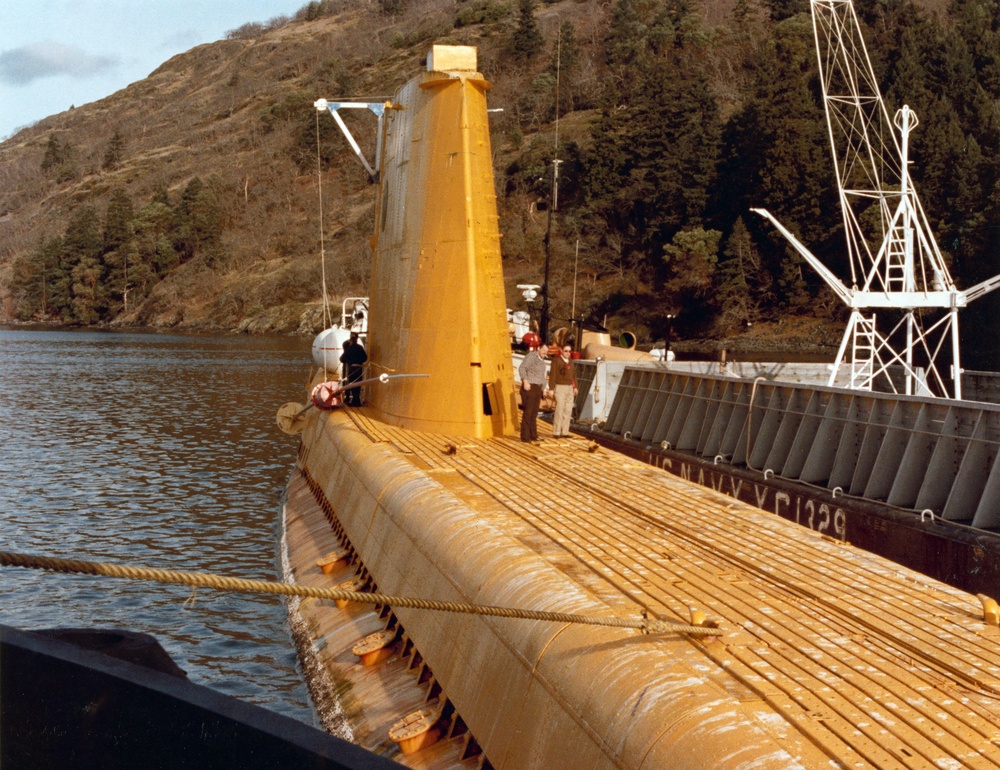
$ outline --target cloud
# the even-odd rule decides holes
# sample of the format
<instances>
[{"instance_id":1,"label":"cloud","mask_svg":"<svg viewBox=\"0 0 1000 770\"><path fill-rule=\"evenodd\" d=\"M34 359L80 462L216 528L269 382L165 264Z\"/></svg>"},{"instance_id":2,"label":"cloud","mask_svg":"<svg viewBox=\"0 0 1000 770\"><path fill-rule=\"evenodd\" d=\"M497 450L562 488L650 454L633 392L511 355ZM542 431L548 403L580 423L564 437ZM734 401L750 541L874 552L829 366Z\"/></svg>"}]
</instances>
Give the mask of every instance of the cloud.
<instances>
[{"instance_id":1,"label":"cloud","mask_svg":"<svg viewBox=\"0 0 1000 770\"><path fill-rule=\"evenodd\" d=\"M91 55L75 47L52 42L42 42L0 52L0 82L11 85L22 86L43 78L61 76L84 78L111 70L119 64L119 60L114 57Z\"/></svg>"}]
</instances>

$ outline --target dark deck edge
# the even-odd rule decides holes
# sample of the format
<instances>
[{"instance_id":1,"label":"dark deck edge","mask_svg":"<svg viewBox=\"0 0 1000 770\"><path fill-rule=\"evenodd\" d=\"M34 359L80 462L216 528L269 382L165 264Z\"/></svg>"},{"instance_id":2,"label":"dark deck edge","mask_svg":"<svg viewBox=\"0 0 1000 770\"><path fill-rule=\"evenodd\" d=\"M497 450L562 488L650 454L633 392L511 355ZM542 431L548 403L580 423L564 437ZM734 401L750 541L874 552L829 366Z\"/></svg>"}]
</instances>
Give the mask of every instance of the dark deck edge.
<instances>
[{"instance_id":1,"label":"dark deck edge","mask_svg":"<svg viewBox=\"0 0 1000 770\"><path fill-rule=\"evenodd\" d=\"M7 768L179 768L260 769L387 770L401 766L296 720L232 698L182 678L117 659L39 634L0 625L0 766Z\"/></svg>"}]
</instances>

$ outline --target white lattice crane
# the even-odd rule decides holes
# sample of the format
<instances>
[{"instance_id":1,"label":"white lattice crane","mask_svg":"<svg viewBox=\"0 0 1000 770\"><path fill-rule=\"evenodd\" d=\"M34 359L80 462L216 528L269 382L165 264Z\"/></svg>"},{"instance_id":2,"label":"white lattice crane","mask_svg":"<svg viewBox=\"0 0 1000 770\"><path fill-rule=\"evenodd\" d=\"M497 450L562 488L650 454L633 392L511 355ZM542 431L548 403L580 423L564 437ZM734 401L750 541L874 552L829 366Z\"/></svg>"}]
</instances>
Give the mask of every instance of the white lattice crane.
<instances>
[{"instance_id":1,"label":"white lattice crane","mask_svg":"<svg viewBox=\"0 0 1000 770\"><path fill-rule=\"evenodd\" d=\"M765 209L753 210L770 220L852 311L829 382L833 386L842 365L850 365L850 388L870 390L878 379L896 389L888 375L890 367L903 367L905 391L961 398L958 310L971 301L1000 287L1000 275L961 292L952 280L910 179L908 153L909 133L918 123L915 113L905 104L891 121L879 90L851 0L811 0L811 9L824 103L842 211L851 274L849 288ZM885 332L876 325L876 310L890 309L903 316ZM949 349L952 363L947 383L938 362L947 360Z\"/></svg>"}]
</instances>

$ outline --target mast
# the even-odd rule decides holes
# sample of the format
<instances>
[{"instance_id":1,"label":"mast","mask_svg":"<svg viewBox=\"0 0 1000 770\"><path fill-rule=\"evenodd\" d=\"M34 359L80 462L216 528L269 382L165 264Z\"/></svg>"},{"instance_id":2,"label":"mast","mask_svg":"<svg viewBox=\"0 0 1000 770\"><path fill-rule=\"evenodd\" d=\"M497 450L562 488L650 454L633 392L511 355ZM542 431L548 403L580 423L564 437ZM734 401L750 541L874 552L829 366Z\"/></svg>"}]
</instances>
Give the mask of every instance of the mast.
<instances>
[{"instance_id":1,"label":"mast","mask_svg":"<svg viewBox=\"0 0 1000 770\"><path fill-rule=\"evenodd\" d=\"M542 288L543 302L539 328L541 340L548 342L549 322L550 273L551 257L551 237L554 214L558 207L558 185L559 165L562 161L558 158L559 142L559 95L561 52L561 29L557 42L556 83L555 92L555 128L552 193L548 212L546 232L544 240L545 249L544 275Z\"/></svg>"}]
</instances>

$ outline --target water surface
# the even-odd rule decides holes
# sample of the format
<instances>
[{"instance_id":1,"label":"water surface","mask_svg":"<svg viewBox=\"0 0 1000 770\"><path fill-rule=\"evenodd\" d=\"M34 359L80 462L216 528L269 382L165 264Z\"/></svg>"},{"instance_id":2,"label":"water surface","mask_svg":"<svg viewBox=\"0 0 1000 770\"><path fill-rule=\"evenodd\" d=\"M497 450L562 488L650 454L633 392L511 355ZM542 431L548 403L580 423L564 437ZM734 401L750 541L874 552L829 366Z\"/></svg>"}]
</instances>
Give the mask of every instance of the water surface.
<instances>
[{"instance_id":1,"label":"water surface","mask_svg":"<svg viewBox=\"0 0 1000 770\"><path fill-rule=\"evenodd\" d=\"M310 357L308 339L75 331L40 331L0 328L0 528L4 550L274 580L278 575L276 532L281 493L294 461L296 440L277 431L274 414L284 401L303 401ZM1 569L0 622L25 629L65 626L123 628L153 634L193 681L313 724L314 718L288 633L283 599L199 590L191 603L191 588L96 577L56 575L31 570Z\"/></svg>"}]
</instances>

